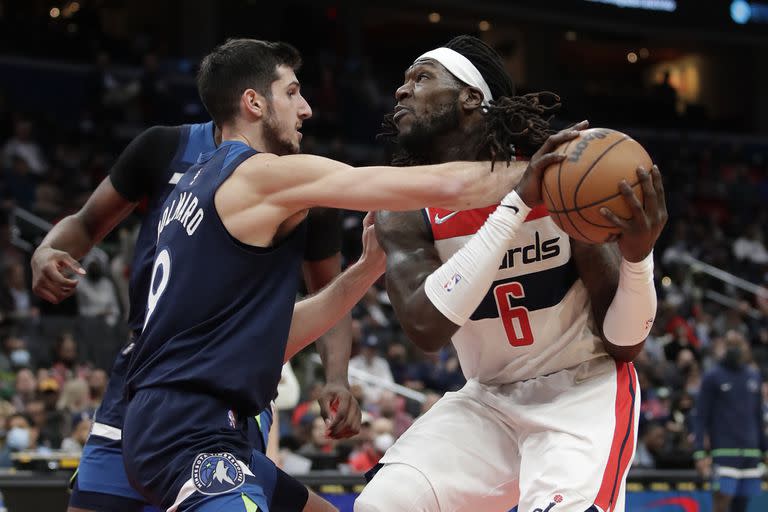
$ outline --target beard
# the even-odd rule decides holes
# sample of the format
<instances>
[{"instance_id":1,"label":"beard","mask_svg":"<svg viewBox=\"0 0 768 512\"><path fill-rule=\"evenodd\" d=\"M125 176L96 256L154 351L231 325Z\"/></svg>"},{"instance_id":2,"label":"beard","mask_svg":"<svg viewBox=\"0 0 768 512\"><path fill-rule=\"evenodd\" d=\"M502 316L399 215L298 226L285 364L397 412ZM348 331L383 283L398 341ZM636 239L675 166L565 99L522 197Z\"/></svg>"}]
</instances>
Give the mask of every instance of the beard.
<instances>
[{"instance_id":1,"label":"beard","mask_svg":"<svg viewBox=\"0 0 768 512\"><path fill-rule=\"evenodd\" d=\"M269 103L267 108L268 116L264 124L263 136L267 144L268 150L273 153L279 155L297 154L300 150L299 146L285 134L289 131L289 128L281 125Z\"/></svg>"},{"instance_id":2,"label":"beard","mask_svg":"<svg viewBox=\"0 0 768 512\"><path fill-rule=\"evenodd\" d=\"M420 160L430 161L429 153L435 142L435 137L457 130L460 124L459 110L456 102L441 104L434 112L425 117L415 120L409 132L399 134L397 140L402 151Z\"/></svg>"}]
</instances>

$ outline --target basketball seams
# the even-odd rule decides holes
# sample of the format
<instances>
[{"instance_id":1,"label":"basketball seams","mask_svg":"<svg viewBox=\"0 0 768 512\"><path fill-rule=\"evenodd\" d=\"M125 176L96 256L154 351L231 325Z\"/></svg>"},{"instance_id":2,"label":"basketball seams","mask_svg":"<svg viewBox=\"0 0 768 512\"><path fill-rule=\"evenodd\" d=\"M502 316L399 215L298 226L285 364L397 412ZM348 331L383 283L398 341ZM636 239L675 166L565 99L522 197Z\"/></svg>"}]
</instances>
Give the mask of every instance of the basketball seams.
<instances>
[{"instance_id":1,"label":"basketball seams","mask_svg":"<svg viewBox=\"0 0 768 512\"><path fill-rule=\"evenodd\" d=\"M577 212L582 219L587 223L593 226L603 228L610 228L619 229L614 225L605 225L596 223L591 221L585 217L581 212L580 214L581 210L603 203L609 200L605 200L580 208ZM616 214L618 218L625 221L629 221L632 217L626 218ZM637 186L641 186L639 182L634 185L632 185L632 189ZM615 198L617 196L612 196L611 199Z\"/></svg>"},{"instance_id":2,"label":"basketball seams","mask_svg":"<svg viewBox=\"0 0 768 512\"><path fill-rule=\"evenodd\" d=\"M561 201L561 206L565 209L566 205L565 203L561 185L561 179L563 163L564 163L566 159L562 159L558 167L557 186ZM586 237L571 219L567 211L564 210L564 216L577 232L586 240L590 240L589 237ZM563 149L563 154L567 155L568 149L573 142L578 139L573 139L569 141ZM558 220L560 217L558 214Z\"/></svg>"},{"instance_id":3,"label":"basketball seams","mask_svg":"<svg viewBox=\"0 0 768 512\"><path fill-rule=\"evenodd\" d=\"M574 209L577 210L584 207L578 206L577 195L580 188L586 178L604 156L621 143L631 138L625 134L624 137L614 142L609 146L594 160L586 171L582 175L574 189L573 198Z\"/></svg>"},{"instance_id":4,"label":"basketball seams","mask_svg":"<svg viewBox=\"0 0 768 512\"><path fill-rule=\"evenodd\" d=\"M545 180L542 180L542 185L543 189L551 204L554 204L553 199L550 193L546 184ZM560 214L556 212L550 211L550 214L554 213L554 214L556 218L555 222L562 230L562 223L560 218Z\"/></svg>"},{"instance_id":5,"label":"basketball seams","mask_svg":"<svg viewBox=\"0 0 768 512\"><path fill-rule=\"evenodd\" d=\"M616 193L599 200L579 207L579 209L585 209L608 201L622 195L621 191ZM551 213L566 213L576 211L575 207L570 209L566 209L549 212ZM630 188L634 189L637 186L642 184L638 181L630 185ZM643 205L644 203L644 197L643 199Z\"/></svg>"},{"instance_id":6,"label":"basketball seams","mask_svg":"<svg viewBox=\"0 0 768 512\"><path fill-rule=\"evenodd\" d=\"M590 173L596 166L603 157L623 142L627 140L632 140L628 135L624 135L624 137L614 142L608 147L594 160L590 166L582 176L574 189L573 196L574 211L582 220L588 224L596 227L612 229L617 229L616 226L610 225L603 225L595 223L585 217L581 210L590 207L590 205L584 206L578 206L578 193L585 180ZM606 201L605 199L594 204L599 204Z\"/></svg>"}]
</instances>

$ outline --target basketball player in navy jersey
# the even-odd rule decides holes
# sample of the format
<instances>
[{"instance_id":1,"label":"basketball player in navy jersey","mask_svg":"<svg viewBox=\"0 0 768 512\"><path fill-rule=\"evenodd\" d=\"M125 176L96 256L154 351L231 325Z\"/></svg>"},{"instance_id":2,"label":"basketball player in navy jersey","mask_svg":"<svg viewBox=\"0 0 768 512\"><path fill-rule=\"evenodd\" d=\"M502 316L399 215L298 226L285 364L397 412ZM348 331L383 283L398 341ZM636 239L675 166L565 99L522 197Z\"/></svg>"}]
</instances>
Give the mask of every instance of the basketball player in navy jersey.
<instances>
[{"instance_id":1,"label":"basketball player in navy jersey","mask_svg":"<svg viewBox=\"0 0 768 512\"><path fill-rule=\"evenodd\" d=\"M519 511L550 510L554 512L624 512L624 482L634 451L640 400L632 360L641 349L656 310L651 251L667 219L659 171L637 170L644 194L644 206L637 201L626 183L616 184L632 209L633 219L621 220L608 211L603 214L623 231L616 244L590 245L571 240L550 218L542 203L540 159L588 125L584 122L551 136L542 93L519 97L498 53L477 38L461 35L440 48L424 53L406 70L404 83L396 92L397 106L385 123L399 164L413 165L458 160L531 158L531 164L515 189L496 206L457 212L435 207L411 212L379 212L376 217L378 235L387 255L387 291L406 334L424 351L436 351L453 341L467 384L458 392L448 393L410 427L385 454L379 468L355 503L355 512L440 512L506 512L519 503Z\"/></svg>"},{"instance_id":2,"label":"basketball player in navy jersey","mask_svg":"<svg viewBox=\"0 0 768 512\"><path fill-rule=\"evenodd\" d=\"M453 209L472 208L499 201L517 180L526 164L498 165L493 172L490 162L459 162L411 168L378 167L356 168L318 156L298 155L302 123L311 116L311 109L301 94L295 71L300 65L299 53L290 45L252 40L230 40L202 60L197 87L210 115L222 131L222 144L216 151L203 154L167 198L157 228L156 255L145 323L127 376L129 402L123 434L124 461L130 481L151 503L171 511L269 511L268 499L276 479L274 465L263 456L250 465L246 417L264 408L274 394L286 350L300 331L315 330L327 320L328 311L338 309L344 294L320 308L293 309L308 207L319 206L364 210L386 208L405 211L431 204Z\"/></svg>"},{"instance_id":3,"label":"basketball player in navy jersey","mask_svg":"<svg viewBox=\"0 0 768 512\"><path fill-rule=\"evenodd\" d=\"M74 293L78 281L66 274L82 275L83 271L77 261L132 212L139 202L148 201L136 245L129 290L130 306L128 325L134 336L140 331L144 318L160 207L180 177L195 162L199 153L214 150L221 136L211 121L207 123L171 127L157 126L144 131L122 153L106 178L79 212L60 221L44 239L32 257L33 289L42 299L57 303ZM131 511L143 509L144 500L128 483L122 464L121 435L125 404L123 397L123 380L127 362L132 347L131 343L118 354L111 373L110 381L82 456L73 484L70 511ZM328 428L333 437L347 437L359 429L359 407L348 391L346 372L351 337L349 321L343 321L320 348L329 384L323 391L321 407L327 418L328 405L332 400L339 406ZM315 292L331 281L340 270L340 232L336 210L315 208L309 215L309 236L304 264L308 289ZM265 438L270 425L272 412L269 406L260 416L260 429ZM251 429L253 447L262 452L267 448L258 431Z\"/></svg>"}]
</instances>

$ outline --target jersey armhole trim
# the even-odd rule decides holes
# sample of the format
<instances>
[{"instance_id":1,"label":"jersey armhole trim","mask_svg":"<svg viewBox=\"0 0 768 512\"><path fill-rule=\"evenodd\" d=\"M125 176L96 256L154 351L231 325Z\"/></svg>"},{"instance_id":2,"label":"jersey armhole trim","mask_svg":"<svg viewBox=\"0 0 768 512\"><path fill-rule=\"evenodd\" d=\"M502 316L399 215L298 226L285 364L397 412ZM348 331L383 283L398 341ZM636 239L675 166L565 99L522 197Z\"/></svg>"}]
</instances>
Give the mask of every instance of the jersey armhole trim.
<instances>
[{"instance_id":1,"label":"jersey armhole trim","mask_svg":"<svg viewBox=\"0 0 768 512\"><path fill-rule=\"evenodd\" d=\"M272 253L295 238L301 231L306 229L307 219L303 219L290 233L276 244L268 247L252 245L243 242L230 233L223 221L216 207L215 198L217 193L220 188L231 176L242 163L259 152L252 149L234 157L223 166L220 172L228 172L227 178L222 181L212 190L210 198L210 203L216 218L217 225L235 246L244 251L253 255L268 255Z\"/></svg>"},{"instance_id":2,"label":"jersey armhole trim","mask_svg":"<svg viewBox=\"0 0 768 512\"><path fill-rule=\"evenodd\" d=\"M427 231L429 235L431 242L435 242L434 234L432 229L432 225L430 219L428 208L422 208L421 211L422 217L425 223Z\"/></svg>"}]
</instances>

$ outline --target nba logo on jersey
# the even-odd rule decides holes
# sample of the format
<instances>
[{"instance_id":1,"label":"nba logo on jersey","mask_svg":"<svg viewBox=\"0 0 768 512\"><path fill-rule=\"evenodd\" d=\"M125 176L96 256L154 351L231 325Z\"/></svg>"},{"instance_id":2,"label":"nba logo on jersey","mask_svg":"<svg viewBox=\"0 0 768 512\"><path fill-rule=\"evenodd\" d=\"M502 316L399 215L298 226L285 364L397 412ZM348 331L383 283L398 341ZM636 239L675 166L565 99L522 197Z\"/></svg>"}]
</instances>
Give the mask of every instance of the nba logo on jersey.
<instances>
[{"instance_id":1,"label":"nba logo on jersey","mask_svg":"<svg viewBox=\"0 0 768 512\"><path fill-rule=\"evenodd\" d=\"M193 465L193 482L198 491L207 495L214 495L230 491L239 487L244 483L244 473L239 463L235 457L229 453L201 453L195 459Z\"/></svg>"},{"instance_id":2,"label":"nba logo on jersey","mask_svg":"<svg viewBox=\"0 0 768 512\"><path fill-rule=\"evenodd\" d=\"M233 429L236 428L237 423L236 422L236 417L234 411L230 410L228 412L228 420L230 425Z\"/></svg>"},{"instance_id":3,"label":"nba logo on jersey","mask_svg":"<svg viewBox=\"0 0 768 512\"><path fill-rule=\"evenodd\" d=\"M443 287L447 292L451 292L456 285L461 281L462 277L460 274L457 273L452 276L450 280L443 285Z\"/></svg>"}]
</instances>

